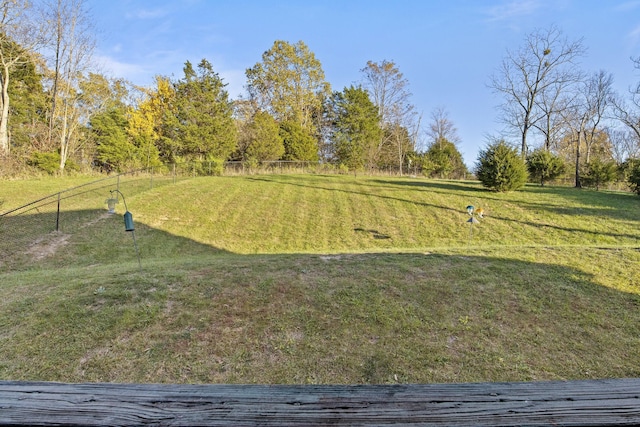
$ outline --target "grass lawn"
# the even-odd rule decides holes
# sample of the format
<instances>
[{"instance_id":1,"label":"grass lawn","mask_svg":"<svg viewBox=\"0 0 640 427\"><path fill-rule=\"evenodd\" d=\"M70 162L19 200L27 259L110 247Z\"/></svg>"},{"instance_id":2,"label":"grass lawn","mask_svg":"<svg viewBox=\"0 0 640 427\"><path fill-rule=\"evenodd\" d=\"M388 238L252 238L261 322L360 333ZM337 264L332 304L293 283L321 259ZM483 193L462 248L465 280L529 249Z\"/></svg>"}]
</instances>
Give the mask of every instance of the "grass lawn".
<instances>
[{"instance_id":1,"label":"grass lawn","mask_svg":"<svg viewBox=\"0 0 640 427\"><path fill-rule=\"evenodd\" d=\"M61 232L29 235L27 225L40 220L39 213L0 219L0 339L0 379L24 380L201 383L356 383L516 381L640 376L640 317L640 198L630 193L529 186L519 192L500 194L484 191L478 183L404 178L300 175L195 178L127 195L128 209L133 213L142 263L139 269L131 234L124 231L121 215L108 215L95 199L64 212ZM51 182L39 193L37 185L3 181L3 198L12 193L35 198L51 193ZM483 207L487 215L471 231L465 206Z\"/></svg>"}]
</instances>

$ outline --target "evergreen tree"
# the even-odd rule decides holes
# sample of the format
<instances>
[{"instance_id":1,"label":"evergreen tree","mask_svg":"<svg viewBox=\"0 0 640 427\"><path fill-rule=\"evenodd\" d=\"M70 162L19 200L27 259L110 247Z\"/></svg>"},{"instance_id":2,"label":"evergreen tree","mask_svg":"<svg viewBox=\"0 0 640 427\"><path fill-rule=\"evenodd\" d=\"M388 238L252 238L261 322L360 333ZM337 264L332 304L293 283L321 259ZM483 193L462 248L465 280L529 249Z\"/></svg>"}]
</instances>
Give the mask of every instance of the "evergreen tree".
<instances>
[{"instance_id":1,"label":"evergreen tree","mask_svg":"<svg viewBox=\"0 0 640 427\"><path fill-rule=\"evenodd\" d=\"M112 108L112 109L96 115L91 120L90 125L96 141L97 149L96 163L108 171L115 170L119 172L131 167L135 167L136 151L136 147L129 140L127 132L128 123L121 109Z\"/></svg>"},{"instance_id":2,"label":"evergreen tree","mask_svg":"<svg viewBox=\"0 0 640 427\"><path fill-rule=\"evenodd\" d=\"M423 156L422 163L423 174L431 177L448 178L461 178L465 177L468 171L461 154L453 142L448 141L447 139L442 138L431 144Z\"/></svg>"},{"instance_id":3,"label":"evergreen tree","mask_svg":"<svg viewBox=\"0 0 640 427\"><path fill-rule=\"evenodd\" d=\"M266 112L260 111L254 115L252 122L249 125L248 144L245 155L247 159L258 162L278 160L284 155L285 149L283 139L280 133L280 129L278 124L272 116Z\"/></svg>"},{"instance_id":4,"label":"evergreen tree","mask_svg":"<svg viewBox=\"0 0 640 427\"><path fill-rule=\"evenodd\" d=\"M565 173L566 167L562 158L542 148L534 151L527 157L527 166L530 176L544 186L545 181L553 180Z\"/></svg>"},{"instance_id":5,"label":"evergreen tree","mask_svg":"<svg viewBox=\"0 0 640 427\"><path fill-rule=\"evenodd\" d=\"M492 190L500 192L504 192L516 190L522 188L525 184L527 180L527 169L524 161L517 151L502 140L489 145L485 150L481 150L479 154L475 170L475 174L484 186Z\"/></svg>"},{"instance_id":6,"label":"evergreen tree","mask_svg":"<svg viewBox=\"0 0 640 427\"><path fill-rule=\"evenodd\" d=\"M595 187L597 191L601 186L609 183L615 180L618 172L616 163L612 161L604 161L599 158L594 158L586 167L582 175L581 183L587 187Z\"/></svg>"},{"instance_id":7,"label":"evergreen tree","mask_svg":"<svg viewBox=\"0 0 640 427\"><path fill-rule=\"evenodd\" d=\"M285 150L283 160L311 161L318 161L318 148L316 139L296 121L286 121L280 124L280 135L282 136Z\"/></svg>"},{"instance_id":8,"label":"evergreen tree","mask_svg":"<svg viewBox=\"0 0 640 427\"><path fill-rule=\"evenodd\" d=\"M635 159L632 161L628 161L627 164L628 170L628 174L627 181L630 187L633 192L640 196L640 159Z\"/></svg>"},{"instance_id":9,"label":"evergreen tree","mask_svg":"<svg viewBox=\"0 0 640 427\"><path fill-rule=\"evenodd\" d=\"M233 109L223 82L207 60L203 59L195 70L189 61L185 62L184 73L184 78L174 85L175 93L173 117L167 117L168 121L165 125L167 132L166 137L173 138L177 144L176 150L178 155L187 158L201 160L226 160L236 147L237 141L236 127L232 115Z\"/></svg>"},{"instance_id":10,"label":"evergreen tree","mask_svg":"<svg viewBox=\"0 0 640 427\"><path fill-rule=\"evenodd\" d=\"M378 112L377 108L370 99L367 91L360 87L352 86L344 89L342 93L336 92L332 98L332 105L334 120L333 127L334 133L333 135L337 160L351 171L362 169L366 165L371 166L375 159L374 154L382 134Z\"/></svg>"}]
</instances>

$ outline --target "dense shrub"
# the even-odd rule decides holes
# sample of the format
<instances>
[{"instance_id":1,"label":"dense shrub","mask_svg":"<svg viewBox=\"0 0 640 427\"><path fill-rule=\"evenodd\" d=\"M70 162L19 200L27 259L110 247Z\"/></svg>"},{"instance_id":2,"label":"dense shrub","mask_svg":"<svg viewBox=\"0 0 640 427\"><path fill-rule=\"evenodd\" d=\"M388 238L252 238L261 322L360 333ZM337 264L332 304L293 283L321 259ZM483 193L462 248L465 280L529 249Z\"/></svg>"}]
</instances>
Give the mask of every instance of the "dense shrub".
<instances>
[{"instance_id":1,"label":"dense shrub","mask_svg":"<svg viewBox=\"0 0 640 427\"><path fill-rule=\"evenodd\" d=\"M59 153L43 152L33 152L28 161L29 165L46 172L51 175L54 175L60 172L60 157ZM79 165L71 159L68 159L65 164L64 171L67 172L78 172L80 169Z\"/></svg>"},{"instance_id":2,"label":"dense shrub","mask_svg":"<svg viewBox=\"0 0 640 427\"><path fill-rule=\"evenodd\" d=\"M60 155L57 153L33 152L28 162L30 166L31 165L52 175L59 171L60 165Z\"/></svg>"},{"instance_id":3,"label":"dense shrub","mask_svg":"<svg viewBox=\"0 0 640 427\"><path fill-rule=\"evenodd\" d=\"M475 169L475 173L477 177L485 187L495 191L502 192L512 191L522 188L525 184L528 177L526 165L524 161L516 149L511 147L505 142L501 140L490 145L484 150L480 151Z\"/></svg>"},{"instance_id":4,"label":"dense shrub","mask_svg":"<svg viewBox=\"0 0 640 427\"><path fill-rule=\"evenodd\" d=\"M423 174L430 177L447 178L454 178L459 179L465 177L468 173L467 168L463 161L462 156L455 144L445 139L442 139L437 142L432 144L425 153L421 163Z\"/></svg>"},{"instance_id":5,"label":"dense shrub","mask_svg":"<svg viewBox=\"0 0 640 427\"><path fill-rule=\"evenodd\" d=\"M530 177L544 186L545 181L550 181L560 176L565 173L566 167L563 159L544 149L537 149L530 154L527 158L527 167Z\"/></svg>"},{"instance_id":6,"label":"dense shrub","mask_svg":"<svg viewBox=\"0 0 640 427\"><path fill-rule=\"evenodd\" d=\"M640 161L629 162L631 163L629 165L627 181L632 191L633 191L640 196Z\"/></svg>"},{"instance_id":7,"label":"dense shrub","mask_svg":"<svg viewBox=\"0 0 640 427\"><path fill-rule=\"evenodd\" d=\"M603 161L597 158L595 158L586 166L581 178L581 185L588 187L595 187L597 191L602 186L607 184L615 180L618 173L618 169L616 163L612 161Z\"/></svg>"}]
</instances>

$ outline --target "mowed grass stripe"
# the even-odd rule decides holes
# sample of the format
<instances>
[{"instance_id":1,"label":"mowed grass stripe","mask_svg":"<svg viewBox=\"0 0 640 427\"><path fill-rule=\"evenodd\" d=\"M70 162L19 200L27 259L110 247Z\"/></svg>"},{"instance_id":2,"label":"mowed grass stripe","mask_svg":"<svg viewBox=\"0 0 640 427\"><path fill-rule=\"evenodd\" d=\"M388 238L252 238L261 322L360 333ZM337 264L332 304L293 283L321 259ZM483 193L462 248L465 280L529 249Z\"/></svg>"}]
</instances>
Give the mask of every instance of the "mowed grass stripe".
<instances>
[{"instance_id":1,"label":"mowed grass stripe","mask_svg":"<svg viewBox=\"0 0 640 427\"><path fill-rule=\"evenodd\" d=\"M496 194L479 189L476 184L454 183L404 179L393 180L365 177L259 176L245 177L200 178L189 187L191 194L181 199L179 216L207 219L206 223L195 223L188 230L184 221L163 225L163 229L235 253L320 252L382 250L392 248L413 248L459 246L473 242L486 245L546 245L581 244L596 245L637 244L638 232L628 226L638 223L631 205L637 204L633 194L613 193L609 199L593 192L570 189L552 189L529 187L518 193ZM465 209L468 203L485 209L486 217L471 231ZM156 202L141 197L142 210L154 211ZM593 206L585 205L592 196L597 203ZM341 224L340 233L332 231L337 224ZM175 196L172 191L163 196L170 199ZM178 208L174 202L167 209Z\"/></svg>"}]
</instances>

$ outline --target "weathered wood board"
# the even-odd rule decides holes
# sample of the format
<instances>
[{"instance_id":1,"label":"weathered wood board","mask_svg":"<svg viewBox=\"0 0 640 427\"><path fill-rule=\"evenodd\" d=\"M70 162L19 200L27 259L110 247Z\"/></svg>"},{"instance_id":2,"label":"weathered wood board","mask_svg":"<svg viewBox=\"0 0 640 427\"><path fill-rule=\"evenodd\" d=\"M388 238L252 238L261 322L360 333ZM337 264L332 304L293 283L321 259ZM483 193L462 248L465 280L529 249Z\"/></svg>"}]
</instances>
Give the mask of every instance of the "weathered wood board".
<instances>
[{"instance_id":1,"label":"weathered wood board","mask_svg":"<svg viewBox=\"0 0 640 427\"><path fill-rule=\"evenodd\" d=\"M366 425L507 426L563 425L567 426L612 425L640 425L640 378L558 382L435 384L407 385L299 385L170 385L148 384L74 384L0 381L0 425L77 426L128 426L132 425L179 426L289 426L296 425L313 426L336 425L362 426Z\"/></svg>"}]
</instances>

